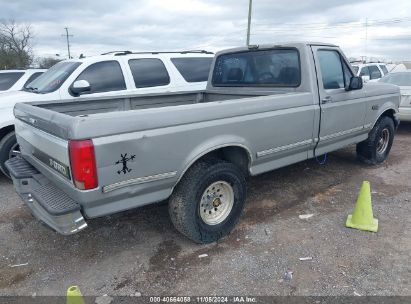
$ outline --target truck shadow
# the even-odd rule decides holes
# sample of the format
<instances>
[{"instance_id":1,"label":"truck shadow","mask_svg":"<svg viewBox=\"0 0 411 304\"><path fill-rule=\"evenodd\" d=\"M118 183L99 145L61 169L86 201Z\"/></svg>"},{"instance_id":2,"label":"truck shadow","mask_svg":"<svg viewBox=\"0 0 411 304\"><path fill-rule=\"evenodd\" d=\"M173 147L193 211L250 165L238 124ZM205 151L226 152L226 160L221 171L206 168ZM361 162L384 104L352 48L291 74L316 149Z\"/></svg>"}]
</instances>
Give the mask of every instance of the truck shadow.
<instances>
[{"instance_id":1,"label":"truck shadow","mask_svg":"<svg viewBox=\"0 0 411 304\"><path fill-rule=\"evenodd\" d=\"M398 128L397 133L399 135L410 135L411 137L411 122L401 122Z\"/></svg>"}]
</instances>

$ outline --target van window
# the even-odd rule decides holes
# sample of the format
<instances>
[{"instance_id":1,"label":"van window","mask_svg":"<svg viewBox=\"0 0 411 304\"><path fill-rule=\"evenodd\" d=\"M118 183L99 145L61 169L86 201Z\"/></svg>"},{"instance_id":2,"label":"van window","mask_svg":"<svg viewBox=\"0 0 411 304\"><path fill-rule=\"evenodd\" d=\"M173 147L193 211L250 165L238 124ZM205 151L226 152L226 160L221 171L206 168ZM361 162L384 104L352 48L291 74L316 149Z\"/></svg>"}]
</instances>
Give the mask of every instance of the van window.
<instances>
[{"instance_id":1,"label":"van window","mask_svg":"<svg viewBox=\"0 0 411 304\"><path fill-rule=\"evenodd\" d=\"M389 72L386 66L384 65L379 65L379 66L385 75L389 73Z\"/></svg>"},{"instance_id":2,"label":"van window","mask_svg":"<svg viewBox=\"0 0 411 304\"><path fill-rule=\"evenodd\" d=\"M376 79L378 79L382 77L382 75L379 69L376 65L372 65L368 67L369 69L370 74L370 78L371 80Z\"/></svg>"},{"instance_id":3,"label":"van window","mask_svg":"<svg viewBox=\"0 0 411 304\"><path fill-rule=\"evenodd\" d=\"M214 86L247 86L280 87L298 87L301 82L301 74L299 54L296 49L280 48L268 50L260 50L223 54L217 57L212 78L212 82Z\"/></svg>"},{"instance_id":4,"label":"van window","mask_svg":"<svg viewBox=\"0 0 411 304\"><path fill-rule=\"evenodd\" d=\"M360 76L370 76L370 72L368 67L363 67L361 70L359 77Z\"/></svg>"},{"instance_id":5,"label":"van window","mask_svg":"<svg viewBox=\"0 0 411 304\"><path fill-rule=\"evenodd\" d=\"M120 64L116 61L112 60L113 61L105 61L92 64L85 69L77 78L76 80L85 80L89 82L91 89L87 94L106 92L124 90L126 90L126 86L123 74L121 68Z\"/></svg>"},{"instance_id":6,"label":"van window","mask_svg":"<svg viewBox=\"0 0 411 304\"><path fill-rule=\"evenodd\" d=\"M0 91L4 91L10 89L24 74L24 72L7 72L5 73L0 73Z\"/></svg>"},{"instance_id":7,"label":"van window","mask_svg":"<svg viewBox=\"0 0 411 304\"><path fill-rule=\"evenodd\" d=\"M187 82L203 82L208 80L209 73L211 65L213 58L209 57L203 57L199 58L193 57L183 57L179 58L171 58L172 62L183 77Z\"/></svg>"},{"instance_id":8,"label":"van window","mask_svg":"<svg viewBox=\"0 0 411 304\"><path fill-rule=\"evenodd\" d=\"M132 73L136 88L140 88L160 86L168 85L170 82L170 78L167 70L163 62L159 59L154 58L152 59L148 58L146 59L130 59L128 62Z\"/></svg>"}]
</instances>

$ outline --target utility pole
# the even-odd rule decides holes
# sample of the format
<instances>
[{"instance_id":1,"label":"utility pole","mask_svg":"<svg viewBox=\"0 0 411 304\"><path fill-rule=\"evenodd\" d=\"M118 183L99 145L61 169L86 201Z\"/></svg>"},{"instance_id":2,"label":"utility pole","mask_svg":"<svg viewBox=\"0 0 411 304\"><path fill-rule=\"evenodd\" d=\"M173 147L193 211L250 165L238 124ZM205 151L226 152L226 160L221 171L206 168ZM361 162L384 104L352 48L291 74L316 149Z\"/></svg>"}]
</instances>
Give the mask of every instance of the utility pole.
<instances>
[{"instance_id":1,"label":"utility pole","mask_svg":"<svg viewBox=\"0 0 411 304\"><path fill-rule=\"evenodd\" d=\"M246 43L248 47L250 44L250 38L251 22L252 6L252 0L249 0L249 4L248 19L247 36L247 41Z\"/></svg>"},{"instance_id":2,"label":"utility pole","mask_svg":"<svg viewBox=\"0 0 411 304\"><path fill-rule=\"evenodd\" d=\"M68 28L69 27L65 27L66 34L61 35L66 37L67 44L68 58L69 59L71 59L72 58L70 52L70 46L69 37L73 37L73 35L69 35Z\"/></svg>"},{"instance_id":3,"label":"utility pole","mask_svg":"<svg viewBox=\"0 0 411 304\"><path fill-rule=\"evenodd\" d=\"M368 43L368 18L366 18L365 27L365 61L367 61Z\"/></svg>"}]
</instances>

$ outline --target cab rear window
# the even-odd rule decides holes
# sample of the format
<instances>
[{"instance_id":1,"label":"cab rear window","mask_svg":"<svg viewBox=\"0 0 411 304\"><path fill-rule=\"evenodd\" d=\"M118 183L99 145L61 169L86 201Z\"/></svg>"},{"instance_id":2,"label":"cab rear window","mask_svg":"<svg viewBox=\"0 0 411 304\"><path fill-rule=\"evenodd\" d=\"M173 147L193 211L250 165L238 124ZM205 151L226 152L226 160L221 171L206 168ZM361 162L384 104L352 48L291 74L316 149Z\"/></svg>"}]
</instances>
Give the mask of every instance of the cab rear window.
<instances>
[{"instance_id":1,"label":"cab rear window","mask_svg":"<svg viewBox=\"0 0 411 304\"><path fill-rule=\"evenodd\" d=\"M213 74L212 82L214 86L251 86L274 87L298 87L301 82L301 73L299 53L297 49L279 48L278 49L249 51L225 54L223 54L217 57Z\"/></svg>"}]
</instances>

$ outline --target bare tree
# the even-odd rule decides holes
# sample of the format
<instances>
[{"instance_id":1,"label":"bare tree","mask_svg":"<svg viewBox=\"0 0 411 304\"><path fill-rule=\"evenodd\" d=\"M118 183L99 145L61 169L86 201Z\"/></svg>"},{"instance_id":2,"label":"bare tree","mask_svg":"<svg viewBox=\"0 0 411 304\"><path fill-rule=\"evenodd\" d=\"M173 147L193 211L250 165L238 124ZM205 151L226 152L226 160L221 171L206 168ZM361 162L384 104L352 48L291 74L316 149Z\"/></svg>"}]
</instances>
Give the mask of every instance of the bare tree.
<instances>
[{"instance_id":1,"label":"bare tree","mask_svg":"<svg viewBox=\"0 0 411 304\"><path fill-rule=\"evenodd\" d=\"M32 46L33 33L30 24L19 24L12 20L7 21L3 20L0 23L0 69L5 68L9 69L14 68L28 68L31 64L33 60Z\"/></svg>"},{"instance_id":2,"label":"bare tree","mask_svg":"<svg viewBox=\"0 0 411 304\"><path fill-rule=\"evenodd\" d=\"M39 68L44 69L48 69L58 63L58 62L62 61L62 59L58 59L50 57L42 57L44 58L39 58L39 63L38 61Z\"/></svg>"}]
</instances>

